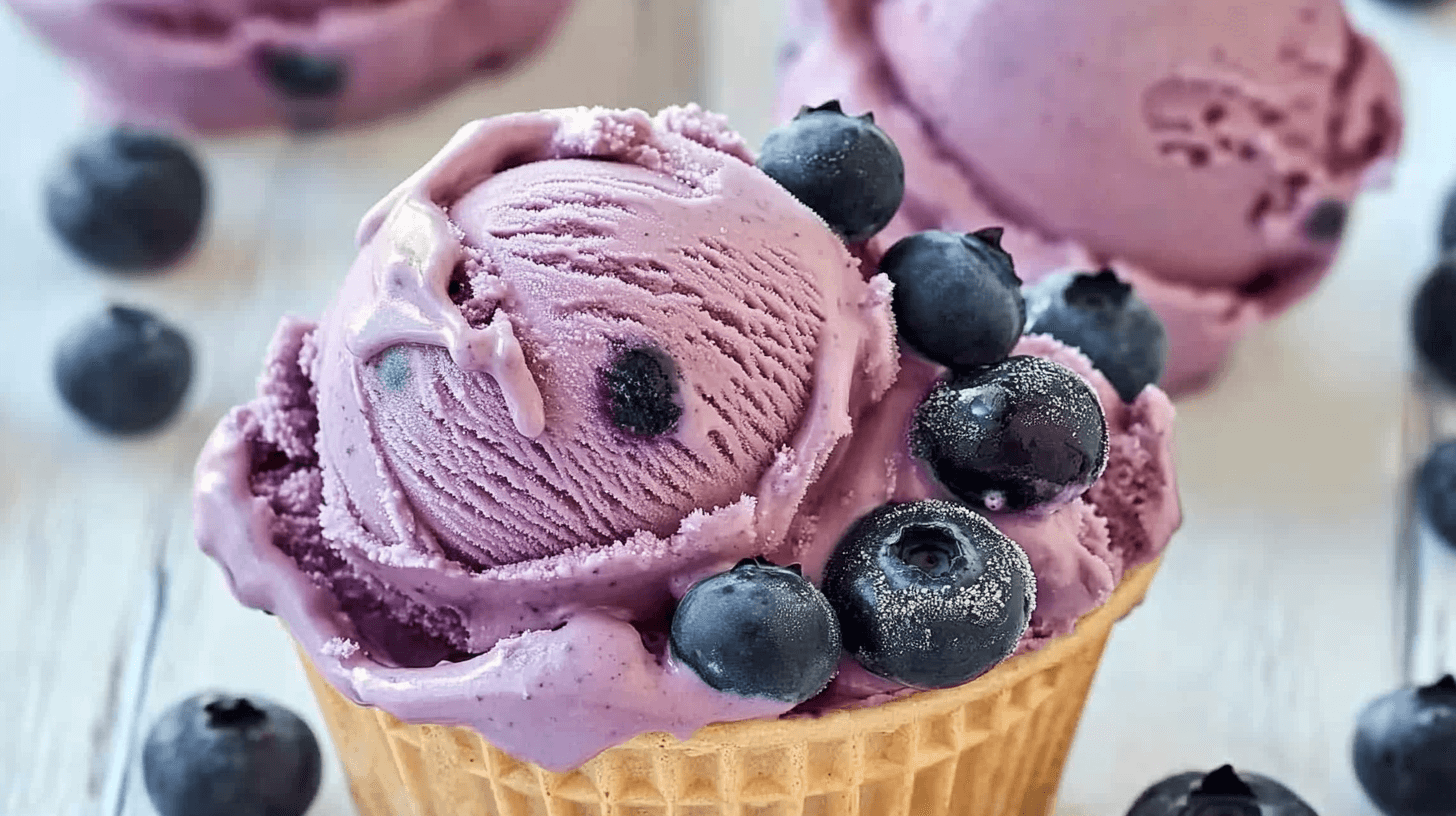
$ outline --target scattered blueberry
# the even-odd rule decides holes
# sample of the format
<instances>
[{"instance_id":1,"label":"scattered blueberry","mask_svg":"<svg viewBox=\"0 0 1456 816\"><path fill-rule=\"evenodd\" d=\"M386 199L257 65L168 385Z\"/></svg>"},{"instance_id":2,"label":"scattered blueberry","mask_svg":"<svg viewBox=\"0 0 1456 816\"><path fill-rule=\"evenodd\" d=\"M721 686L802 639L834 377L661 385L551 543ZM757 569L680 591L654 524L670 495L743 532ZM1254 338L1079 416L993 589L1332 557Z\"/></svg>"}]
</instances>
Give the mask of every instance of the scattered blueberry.
<instances>
[{"instance_id":1,"label":"scattered blueberry","mask_svg":"<svg viewBox=\"0 0 1456 816\"><path fill-rule=\"evenodd\" d=\"M184 145L164 135L117 128L76 146L48 180L45 193L48 220L70 248L91 264L118 271L137 271L163 268L180 259L197 239L206 206L205 182L199 165Z\"/></svg>"},{"instance_id":2,"label":"scattered blueberry","mask_svg":"<svg viewBox=\"0 0 1456 816\"><path fill-rule=\"evenodd\" d=\"M683 409L676 401L677 383L675 368L670 359L660 351L645 347L631 347L618 351L609 367L601 373L609 417L616 426L635 435L649 437L666 433L676 426Z\"/></svg>"},{"instance_id":3,"label":"scattered blueberry","mask_svg":"<svg viewBox=\"0 0 1456 816\"><path fill-rule=\"evenodd\" d=\"M54 380L64 400L79 414L99 429L120 435L150 431L162 425L178 410L192 377L192 354L186 338L175 328L144 310L114 305L76 328L61 341L54 362Z\"/></svg>"},{"instance_id":4,"label":"scattered blueberry","mask_svg":"<svg viewBox=\"0 0 1456 816\"><path fill-rule=\"evenodd\" d=\"M343 62L336 58L317 55L294 49L269 49L261 54L262 69L270 85L286 97L297 99L320 99L337 95L343 90L346 79L346 68Z\"/></svg>"},{"instance_id":5,"label":"scattered blueberry","mask_svg":"<svg viewBox=\"0 0 1456 816\"><path fill-rule=\"evenodd\" d=\"M1353 757L1356 775L1368 796L1387 816L1456 816L1456 678L1448 675L1431 686L1398 690L1374 700L1360 713L1354 740Z\"/></svg>"},{"instance_id":6,"label":"scattered blueberry","mask_svg":"<svg viewBox=\"0 0 1456 816\"><path fill-rule=\"evenodd\" d=\"M798 704L820 692L834 676L840 656L840 628L833 610L818 589L802 576L799 566L779 567L762 560L748 559L729 570L696 583L681 600L671 622L670 645L673 656L694 670L707 684L719 690L749 697L761 697Z\"/></svg>"},{"instance_id":7,"label":"scattered blueberry","mask_svg":"<svg viewBox=\"0 0 1456 816\"><path fill-rule=\"evenodd\" d=\"M899 331L908 344L928 359L956 370L990 365L1007 357L1022 333L1027 313L1011 256L1000 247L1001 228L992 228L969 234L929 231L913 234L898 241L884 254L879 267L894 283L893 308Z\"/></svg>"},{"instance_id":8,"label":"scattered blueberry","mask_svg":"<svg viewBox=\"0 0 1456 816\"><path fill-rule=\"evenodd\" d=\"M1451 388L1456 388L1456 255L1448 255L1442 259L1420 287L1413 304L1412 329L1415 345L1425 365Z\"/></svg>"},{"instance_id":9,"label":"scattered blueberry","mask_svg":"<svg viewBox=\"0 0 1456 816\"><path fill-rule=\"evenodd\" d=\"M1236 772L1231 766L1225 765L1209 773L1187 772L1164 779L1143 792L1128 811L1127 816L1317 816L1316 812L1298 796L1280 783L1259 774Z\"/></svg>"},{"instance_id":10,"label":"scattered blueberry","mask_svg":"<svg viewBox=\"0 0 1456 816\"><path fill-rule=\"evenodd\" d=\"M1431 528L1447 543L1456 546L1456 438L1441 443L1432 449L1419 472L1416 488L1416 497L1421 516Z\"/></svg>"},{"instance_id":11,"label":"scattered blueberry","mask_svg":"<svg viewBox=\"0 0 1456 816\"><path fill-rule=\"evenodd\" d=\"M186 699L165 711L148 733L142 753L142 770L146 789L160 816L302 816L319 789L321 770L320 746L306 723L289 710L269 701L203 693Z\"/></svg>"},{"instance_id":12,"label":"scattered blueberry","mask_svg":"<svg viewBox=\"0 0 1456 816\"><path fill-rule=\"evenodd\" d=\"M1336 241L1343 235L1348 215L1348 207L1344 202L1337 199L1326 199L1317 203L1309 212L1304 222L1304 232L1312 240L1326 243Z\"/></svg>"},{"instance_id":13,"label":"scattered blueberry","mask_svg":"<svg viewBox=\"0 0 1456 816\"><path fill-rule=\"evenodd\" d=\"M823 590L840 619L845 649L872 673L918 688L943 688L959 685L981 674L1009 656L1028 624L1035 605L1036 584L1026 554L988 521L957 502L928 500L911 503L884 505L857 521L838 543L825 568Z\"/></svg>"},{"instance_id":14,"label":"scattered blueberry","mask_svg":"<svg viewBox=\"0 0 1456 816\"><path fill-rule=\"evenodd\" d=\"M1447 195L1444 206L1438 232L1438 244L1440 252L1444 254L1456 249L1456 189Z\"/></svg>"},{"instance_id":15,"label":"scattered blueberry","mask_svg":"<svg viewBox=\"0 0 1456 816\"><path fill-rule=\"evenodd\" d=\"M1070 499L1084 491L1101 474L1108 456L1107 423L1096 394L1082 378L1060 365L1038 357L1015 356L987 369L942 380L918 407L911 431L912 448L951 493L974 507L1013 512Z\"/></svg>"},{"instance_id":16,"label":"scattered blueberry","mask_svg":"<svg viewBox=\"0 0 1456 816\"><path fill-rule=\"evenodd\" d=\"M804 204L821 216L834 231L851 243L868 239L887 225L900 206L904 191L904 171L902 159L893 141L874 123L871 113L853 117L844 114L838 101L831 101L816 108L803 107L792 121L771 131L764 142L757 165Z\"/></svg>"},{"instance_id":17,"label":"scattered blueberry","mask_svg":"<svg viewBox=\"0 0 1456 816\"><path fill-rule=\"evenodd\" d=\"M1156 383L1162 374L1168 351L1167 335L1161 320L1133 290L1108 269L1094 274L1066 273L1050 276L1026 290L1027 311L1026 332L1030 334L1047 334L1067 345L1081 350L1111 383L1123 401L1132 402L1147 385Z\"/></svg>"}]
</instances>

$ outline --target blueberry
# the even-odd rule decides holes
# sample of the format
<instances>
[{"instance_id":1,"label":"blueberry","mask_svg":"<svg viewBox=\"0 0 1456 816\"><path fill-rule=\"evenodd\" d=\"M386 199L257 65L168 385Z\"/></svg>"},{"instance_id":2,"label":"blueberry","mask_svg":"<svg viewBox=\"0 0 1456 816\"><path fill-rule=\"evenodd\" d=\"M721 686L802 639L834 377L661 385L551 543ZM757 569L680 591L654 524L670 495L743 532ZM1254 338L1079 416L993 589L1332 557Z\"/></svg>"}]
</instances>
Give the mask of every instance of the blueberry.
<instances>
[{"instance_id":1,"label":"blueberry","mask_svg":"<svg viewBox=\"0 0 1456 816\"><path fill-rule=\"evenodd\" d=\"M261 54L261 67L270 85L284 96L295 99L319 99L335 96L343 90L346 80L346 65L336 58L312 54L294 49L268 49Z\"/></svg>"},{"instance_id":2,"label":"blueberry","mask_svg":"<svg viewBox=\"0 0 1456 816\"><path fill-rule=\"evenodd\" d=\"M1259 774L1235 772L1231 766L1225 765L1209 773L1191 772L1179 774L1160 781L1143 792L1128 811L1127 816L1317 816L1316 812L1298 796L1280 783Z\"/></svg>"},{"instance_id":3,"label":"blueberry","mask_svg":"<svg viewBox=\"0 0 1456 816\"><path fill-rule=\"evenodd\" d=\"M1038 357L1015 356L980 372L953 376L940 381L917 409L911 431L912 448L946 489L966 503L992 511L1018 511L1071 499L1089 487L1102 472L1109 454L1106 420L1097 397L1086 382L1065 367Z\"/></svg>"},{"instance_id":4,"label":"blueberry","mask_svg":"<svg viewBox=\"0 0 1456 816\"><path fill-rule=\"evenodd\" d=\"M1024 551L985 519L954 501L927 500L912 503L884 505L858 520L840 540L826 565L822 589L840 619L845 650L870 672L916 688L944 688L959 685L987 671L1010 655L1028 624L1035 605L1035 579Z\"/></svg>"},{"instance_id":5,"label":"blueberry","mask_svg":"<svg viewBox=\"0 0 1456 816\"><path fill-rule=\"evenodd\" d=\"M836 100L815 108L803 107L792 121L771 131L764 141L757 165L810 209L819 214L832 229L848 242L864 241L884 228L897 212L904 194L904 166L894 142L874 123L871 113L856 117L846 115Z\"/></svg>"},{"instance_id":6,"label":"blueberry","mask_svg":"<svg viewBox=\"0 0 1456 816\"><path fill-rule=\"evenodd\" d=\"M610 366L601 373L608 415L616 426L637 436L649 437L663 434L674 428L683 411L677 400L677 374L671 360L660 351L645 346L618 349Z\"/></svg>"},{"instance_id":7,"label":"blueberry","mask_svg":"<svg viewBox=\"0 0 1456 816\"><path fill-rule=\"evenodd\" d=\"M670 644L672 655L715 689L743 696L767 698L797 705L823 690L835 674L840 656L840 629L833 610L818 589L802 576L799 566L779 567L758 559L748 559L729 570L696 583L680 601L671 623Z\"/></svg>"},{"instance_id":8,"label":"blueberry","mask_svg":"<svg viewBox=\"0 0 1456 816\"><path fill-rule=\"evenodd\" d=\"M197 240L206 204L206 187L200 166L182 143L163 135L118 128L76 146L49 178L45 192L48 220L67 245L87 262L116 271L139 271L163 268L180 259Z\"/></svg>"},{"instance_id":9,"label":"blueberry","mask_svg":"<svg viewBox=\"0 0 1456 816\"><path fill-rule=\"evenodd\" d=\"M1416 497L1421 517L1446 543L1456 546L1456 439L1444 441L1432 449L1419 471L1416 488Z\"/></svg>"},{"instance_id":10,"label":"blueberry","mask_svg":"<svg viewBox=\"0 0 1456 816\"><path fill-rule=\"evenodd\" d=\"M203 693L186 699L164 711L147 736L142 754L142 770L146 789L160 816L302 816L318 792L322 765L319 745L308 725L292 712L270 701Z\"/></svg>"},{"instance_id":11,"label":"blueberry","mask_svg":"<svg viewBox=\"0 0 1456 816\"><path fill-rule=\"evenodd\" d=\"M1432 686L1401 689L1374 700L1360 713L1354 738L1353 757L1356 775L1368 796L1387 816L1456 816L1456 679L1448 675Z\"/></svg>"},{"instance_id":12,"label":"blueberry","mask_svg":"<svg viewBox=\"0 0 1456 816\"><path fill-rule=\"evenodd\" d=\"M165 423L178 410L192 377L192 354L186 338L175 328L144 310L114 305L78 326L61 341L54 362L54 380L64 400L80 415L101 430L119 434L139 433L153 430Z\"/></svg>"},{"instance_id":13,"label":"blueberry","mask_svg":"<svg viewBox=\"0 0 1456 816\"><path fill-rule=\"evenodd\" d=\"M1160 319L1129 285L1119 280L1113 271L1105 270L1094 274L1066 273L1050 276L1027 290L1027 334L1048 334L1063 343L1081 350L1111 383L1123 401L1132 402L1146 386L1157 382L1162 373L1168 352L1167 334Z\"/></svg>"},{"instance_id":14,"label":"blueberry","mask_svg":"<svg viewBox=\"0 0 1456 816\"><path fill-rule=\"evenodd\" d=\"M888 249L879 267L894 283L893 308L899 332L908 344L925 357L950 368L963 369L988 365L1006 358L1021 335L1027 313L1011 256L1000 247L1001 228L990 228L966 235L930 230L905 237Z\"/></svg>"},{"instance_id":15,"label":"blueberry","mask_svg":"<svg viewBox=\"0 0 1456 816\"><path fill-rule=\"evenodd\" d=\"M1456 388L1456 253L1443 258L1420 287L1413 304L1412 327L1414 343L1425 366L1444 381L1449 388Z\"/></svg>"},{"instance_id":16,"label":"blueberry","mask_svg":"<svg viewBox=\"0 0 1456 816\"><path fill-rule=\"evenodd\" d=\"M1326 199L1319 202L1311 209L1306 217L1303 225L1305 233L1312 240L1325 243L1337 241L1343 234L1348 216L1348 208L1345 202L1335 199Z\"/></svg>"}]
</instances>

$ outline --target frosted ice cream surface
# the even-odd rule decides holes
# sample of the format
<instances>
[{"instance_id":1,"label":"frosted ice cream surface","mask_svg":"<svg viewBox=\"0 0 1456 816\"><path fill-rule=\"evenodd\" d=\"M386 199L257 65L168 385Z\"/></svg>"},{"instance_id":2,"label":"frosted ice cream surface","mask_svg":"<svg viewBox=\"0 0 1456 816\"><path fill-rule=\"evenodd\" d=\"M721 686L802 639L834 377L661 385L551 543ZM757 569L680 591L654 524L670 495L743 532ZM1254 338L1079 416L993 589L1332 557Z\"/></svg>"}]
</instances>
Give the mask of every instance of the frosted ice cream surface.
<instances>
[{"instance_id":1,"label":"frosted ice cream surface","mask_svg":"<svg viewBox=\"0 0 1456 816\"><path fill-rule=\"evenodd\" d=\"M553 769L567 769L641 732L666 731L684 737L710 723L864 705L911 689L846 668L827 690L803 705L715 690L667 653L672 607L695 582L752 557L797 564L816 582L836 543L854 521L885 502L948 497L906 446L909 417L944 370L897 347L887 278L875 271L878 241L851 251L819 217L753 165L753 156L721 119L689 106L658 113L580 109L513 115L473 123L363 219L358 258L321 321L284 320L270 350L257 399L232 411L213 434L198 465L196 516L199 544L220 562L241 602L279 615L321 674L350 698L410 721L468 725L503 750ZM1109 596L1125 570L1156 558L1180 520L1171 460L1172 406L1156 387L1125 404L1081 355L1046 337L1027 337L1016 352L1055 359L1086 379L1107 412L1106 470L1084 495L1034 513L989 517L1026 552L1036 576L1037 605L1021 651L1062 633ZM654 388L619 390L623 375L646 365Z\"/></svg>"},{"instance_id":2,"label":"frosted ice cream surface","mask_svg":"<svg viewBox=\"0 0 1456 816\"><path fill-rule=\"evenodd\" d=\"M316 127L365 120L407 107L479 71L498 71L520 62L548 39L571 4L568 0L140 0L8 0L22 18L83 70L102 103L129 121L215 131L287 123Z\"/></svg>"},{"instance_id":3,"label":"frosted ice cream surface","mask_svg":"<svg viewBox=\"0 0 1456 816\"><path fill-rule=\"evenodd\" d=\"M905 155L908 194L888 237L930 228L995 223L1007 227L1005 243L1027 281L1064 269L1110 265L1160 312L1171 336L1170 364L1162 383L1173 391L1197 387L1215 371L1233 342L1250 324L1276 314L1313 288L1334 258L1348 207L1359 191L1386 173L1400 141L1401 115L1396 78L1375 43L1351 29L1338 0L1200 3L1151 0L1091 2L960 0L801 0L791 5L790 48L783 71L779 116L786 119L799 105L837 97L848 107L872 109Z\"/></svg>"}]
</instances>

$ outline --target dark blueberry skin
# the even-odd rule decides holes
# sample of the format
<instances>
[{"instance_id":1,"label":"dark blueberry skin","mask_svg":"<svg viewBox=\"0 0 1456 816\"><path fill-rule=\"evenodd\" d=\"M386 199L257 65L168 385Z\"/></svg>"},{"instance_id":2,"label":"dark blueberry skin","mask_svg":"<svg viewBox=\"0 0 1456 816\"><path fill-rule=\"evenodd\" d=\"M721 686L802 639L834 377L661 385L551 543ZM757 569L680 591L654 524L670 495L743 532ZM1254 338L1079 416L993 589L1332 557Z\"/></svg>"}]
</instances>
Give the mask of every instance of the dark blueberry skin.
<instances>
[{"instance_id":1,"label":"dark blueberry skin","mask_svg":"<svg viewBox=\"0 0 1456 816\"><path fill-rule=\"evenodd\" d=\"M1417 506L1424 521L1449 545L1456 546L1456 440L1448 440L1433 448L1421 468L1418 476L1416 488Z\"/></svg>"},{"instance_id":2,"label":"dark blueberry skin","mask_svg":"<svg viewBox=\"0 0 1456 816\"><path fill-rule=\"evenodd\" d=\"M845 114L836 100L815 108L803 107L792 121L771 131L764 141L758 161L759 168L823 218L829 227L850 243L868 239L886 226L899 208L904 192L904 167L899 151L884 131L875 125L871 114L854 117Z\"/></svg>"},{"instance_id":3,"label":"dark blueberry skin","mask_svg":"<svg viewBox=\"0 0 1456 816\"><path fill-rule=\"evenodd\" d=\"M269 84L283 96L294 99L323 99L338 95L344 88L347 76L345 64L337 58L311 54L293 49L271 49L263 52L259 57L261 68Z\"/></svg>"},{"instance_id":4,"label":"dark blueberry skin","mask_svg":"<svg viewBox=\"0 0 1456 816\"><path fill-rule=\"evenodd\" d=\"M880 269L894 282L893 307L899 333L911 347L930 360L953 369L969 369L993 364L1007 357L1021 335L1028 314L1011 256L1000 247L1002 229L992 228L968 235L932 230L907 236L891 247L881 260Z\"/></svg>"},{"instance_id":5,"label":"dark blueberry skin","mask_svg":"<svg viewBox=\"0 0 1456 816\"><path fill-rule=\"evenodd\" d=\"M607 413L614 425L631 434L642 437L658 436L673 429L681 417L682 409L677 400L678 385L675 367L664 353L648 347L633 347L617 350L609 367L602 371L602 384Z\"/></svg>"},{"instance_id":6,"label":"dark blueberry skin","mask_svg":"<svg viewBox=\"0 0 1456 816\"><path fill-rule=\"evenodd\" d=\"M1319 202L1309 211L1303 223L1304 233L1313 241L1325 243L1337 241L1343 235L1348 215L1348 207L1344 202L1337 199L1327 199Z\"/></svg>"},{"instance_id":7,"label":"dark blueberry skin","mask_svg":"<svg viewBox=\"0 0 1456 816\"><path fill-rule=\"evenodd\" d=\"M1354 739L1353 758L1356 775L1368 796L1387 816L1456 816L1456 680L1449 675L1437 683L1426 687L1401 689L1374 700L1359 715Z\"/></svg>"},{"instance_id":8,"label":"dark blueberry skin","mask_svg":"<svg viewBox=\"0 0 1456 816\"><path fill-rule=\"evenodd\" d=\"M76 412L98 429L115 434L137 434L157 429L176 413L191 382L193 363L189 343L179 331L146 311L115 305L77 327L61 341L54 362L54 378L61 395Z\"/></svg>"},{"instance_id":9,"label":"dark blueberry skin","mask_svg":"<svg viewBox=\"0 0 1456 816\"><path fill-rule=\"evenodd\" d=\"M161 816L303 816L319 789L322 765L319 745L308 725L289 710L265 700L240 698L217 694L202 694L186 699L166 710L148 733L142 754L142 771L147 793Z\"/></svg>"},{"instance_id":10,"label":"dark blueberry skin","mask_svg":"<svg viewBox=\"0 0 1456 816\"><path fill-rule=\"evenodd\" d=\"M919 689L955 687L981 674L1009 656L1028 625L1035 603L1036 582L1025 552L988 521L959 503L935 500L885 505L858 520L838 543L825 568L823 591L840 618L845 649L870 672Z\"/></svg>"},{"instance_id":11,"label":"dark blueberry skin","mask_svg":"<svg viewBox=\"0 0 1456 816\"><path fill-rule=\"evenodd\" d=\"M912 448L949 492L974 507L996 512L1017 512L1079 495L1100 476L1109 454L1106 419L1094 391L1082 378L1060 365L1038 357L1014 356L988 369L941 380L917 409L911 431Z\"/></svg>"},{"instance_id":12,"label":"dark blueberry skin","mask_svg":"<svg viewBox=\"0 0 1456 816\"><path fill-rule=\"evenodd\" d=\"M715 689L747 697L761 697L797 705L824 689L836 673L840 656L840 628L833 610L820 591L804 578L797 566L778 567L761 560L744 560L731 570L696 583L679 603L671 623L670 646L673 657L690 668Z\"/></svg>"},{"instance_id":13,"label":"dark blueberry skin","mask_svg":"<svg viewBox=\"0 0 1456 816\"><path fill-rule=\"evenodd\" d=\"M1413 340L1423 363L1427 369L1439 377L1448 388L1456 388L1456 320L1451 316L1456 315L1456 255L1447 255L1437 265L1419 289L1413 304L1412 321Z\"/></svg>"},{"instance_id":14,"label":"dark blueberry skin","mask_svg":"<svg viewBox=\"0 0 1456 816\"><path fill-rule=\"evenodd\" d=\"M133 272L159 269L175 263L193 246L200 231L206 207L206 184L199 164L180 142L163 135L117 128L76 146L48 179L45 191L46 212L51 225L72 250L91 264L114 271Z\"/></svg>"},{"instance_id":15,"label":"dark blueberry skin","mask_svg":"<svg viewBox=\"0 0 1456 816\"><path fill-rule=\"evenodd\" d=\"M1187 772L1164 779L1143 792L1128 811L1127 816L1317 816L1316 812L1298 796L1280 783L1259 774L1235 771L1231 766L1225 765L1209 773Z\"/></svg>"},{"instance_id":16,"label":"dark blueberry skin","mask_svg":"<svg viewBox=\"0 0 1456 816\"><path fill-rule=\"evenodd\" d=\"M1068 273L1050 276L1026 290L1027 313L1026 334L1048 334L1064 344L1081 350L1110 382L1123 402L1133 402L1146 386L1156 383L1162 374L1168 353L1168 339L1163 323L1150 307L1109 269L1094 274Z\"/></svg>"}]
</instances>

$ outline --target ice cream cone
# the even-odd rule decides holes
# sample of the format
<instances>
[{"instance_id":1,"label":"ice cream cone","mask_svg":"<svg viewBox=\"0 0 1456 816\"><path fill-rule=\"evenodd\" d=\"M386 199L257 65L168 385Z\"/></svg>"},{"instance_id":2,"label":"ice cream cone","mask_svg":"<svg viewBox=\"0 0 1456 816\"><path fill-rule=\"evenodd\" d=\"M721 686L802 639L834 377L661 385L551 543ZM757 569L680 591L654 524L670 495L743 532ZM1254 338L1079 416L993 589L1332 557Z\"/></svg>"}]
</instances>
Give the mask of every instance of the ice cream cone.
<instances>
[{"instance_id":1,"label":"ice cream cone","mask_svg":"<svg viewBox=\"0 0 1456 816\"><path fill-rule=\"evenodd\" d=\"M1050 814L1062 770L1093 678L1113 625L1142 600L1159 564L1155 562L1129 572L1107 603L1081 619L1074 632L1034 652L1009 660L977 680L956 688L918 694L881 705L811 717L712 724L685 741L661 733L645 734L603 752L572 773L555 773L509 756L464 727L406 724L385 713L349 701L304 663L343 762L362 816L443 816L466 813L493 816L1000 816Z\"/></svg>"}]
</instances>

